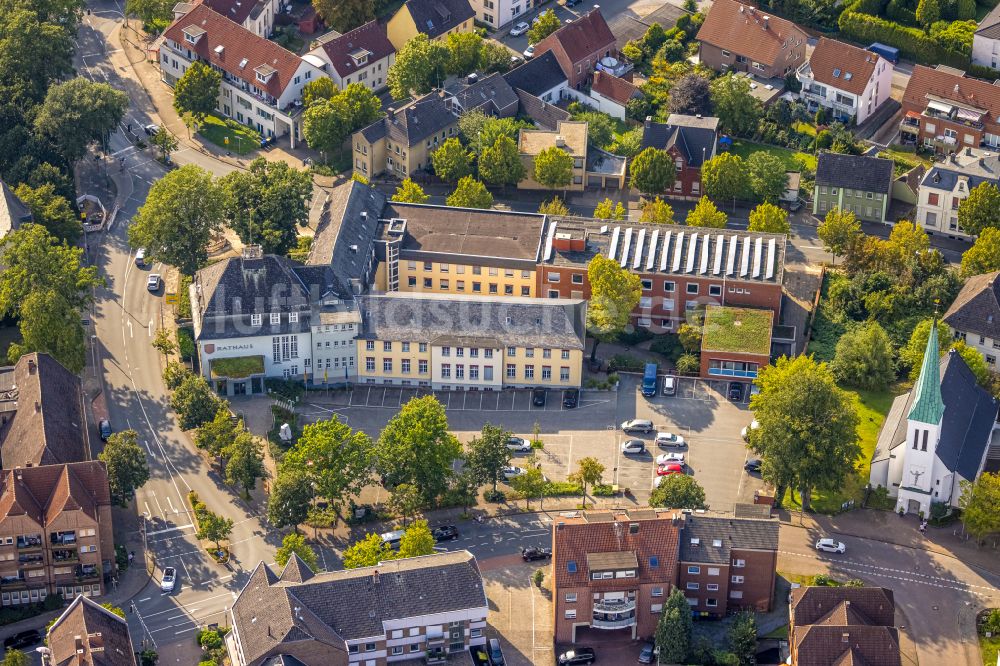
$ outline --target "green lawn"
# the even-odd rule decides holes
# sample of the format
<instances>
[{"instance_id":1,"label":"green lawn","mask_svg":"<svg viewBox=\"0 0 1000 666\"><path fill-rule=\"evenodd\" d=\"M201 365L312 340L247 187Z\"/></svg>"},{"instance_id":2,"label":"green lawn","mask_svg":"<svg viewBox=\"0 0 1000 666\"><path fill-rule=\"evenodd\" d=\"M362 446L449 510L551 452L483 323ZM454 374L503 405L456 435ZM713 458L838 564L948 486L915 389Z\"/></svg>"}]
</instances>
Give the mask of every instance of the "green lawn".
<instances>
[{"instance_id":1,"label":"green lawn","mask_svg":"<svg viewBox=\"0 0 1000 666\"><path fill-rule=\"evenodd\" d=\"M812 154L795 151L789 149L741 140L735 140L729 151L745 159L755 152L766 151L781 159L785 164L785 168L790 171L801 171L803 167L815 172L817 164L817 157Z\"/></svg>"},{"instance_id":2,"label":"green lawn","mask_svg":"<svg viewBox=\"0 0 1000 666\"><path fill-rule=\"evenodd\" d=\"M921 164L928 168L931 164L930 161L912 151L897 150L890 147L889 149L879 152L878 156L884 158L894 160L894 170L896 175L901 175Z\"/></svg>"},{"instance_id":3,"label":"green lawn","mask_svg":"<svg viewBox=\"0 0 1000 666\"><path fill-rule=\"evenodd\" d=\"M789 631L789 625L786 624L764 635L762 638L769 639L774 639L787 640Z\"/></svg>"},{"instance_id":4,"label":"green lawn","mask_svg":"<svg viewBox=\"0 0 1000 666\"><path fill-rule=\"evenodd\" d=\"M994 636L989 638L979 635L979 642L984 666L996 666L998 653L1000 651L1000 636Z\"/></svg>"},{"instance_id":5,"label":"green lawn","mask_svg":"<svg viewBox=\"0 0 1000 666\"><path fill-rule=\"evenodd\" d=\"M215 115L209 115L200 127L198 133L209 141L232 152L242 155L249 154L260 147L260 135L252 129L238 124L231 120L229 125L222 117ZM235 130L234 126L239 126Z\"/></svg>"},{"instance_id":6,"label":"green lawn","mask_svg":"<svg viewBox=\"0 0 1000 666\"><path fill-rule=\"evenodd\" d=\"M800 122L793 122L792 127L795 130L801 133L816 137L816 128L814 124L798 121Z\"/></svg>"}]
</instances>

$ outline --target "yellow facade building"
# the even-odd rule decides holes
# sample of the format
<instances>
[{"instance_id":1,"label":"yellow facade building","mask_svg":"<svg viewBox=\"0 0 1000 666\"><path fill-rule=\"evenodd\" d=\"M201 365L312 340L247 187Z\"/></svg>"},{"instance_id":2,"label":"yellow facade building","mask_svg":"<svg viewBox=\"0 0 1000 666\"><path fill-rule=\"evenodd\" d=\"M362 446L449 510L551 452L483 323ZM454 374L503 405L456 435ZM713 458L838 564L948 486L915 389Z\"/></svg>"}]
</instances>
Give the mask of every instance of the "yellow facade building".
<instances>
[{"instance_id":1,"label":"yellow facade building","mask_svg":"<svg viewBox=\"0 0 1000 666\"><path fill-rule=\"evenodd\" d=\"M444 39L451 33L470 32L474 29L475 12L467 0L407 0L388 22L387 33L389 40L398 52L410 40L422 33L427 35L431 40Z\"/></svg>"},{"instance_id":2,"label":"yellow facade building","mask_svg":"<svg viewBox=\"0 0 1000 666\"><path fill-rule=\"evenodd\" d=\"M561 148L573 158L572 181L563 189L571 191L581 191L585 189L586 164L588 143L587 135L588 123L581 121L559 121L556 131L520 129L518 140L518 149L520 158L525 169L525 178L517 184L519 189L549 189L534 180L534 158L544 150L553 147Z\"/></svg>"},{"instance_id":3,"label":"yellow facade building","mask_svg":"<svg viewBox=\"0 0 1000 666\"><path fill-rule=\"evenodd\" d=\"M586 303L582 300L514 298L487 298L464 295L408 294L395 293L363 296L358 299L363 322L357 343L358 383L425 387L437 390L497 390L516 387L580 388L581 383L585 336Z\"/></svg>"}]
</instances>

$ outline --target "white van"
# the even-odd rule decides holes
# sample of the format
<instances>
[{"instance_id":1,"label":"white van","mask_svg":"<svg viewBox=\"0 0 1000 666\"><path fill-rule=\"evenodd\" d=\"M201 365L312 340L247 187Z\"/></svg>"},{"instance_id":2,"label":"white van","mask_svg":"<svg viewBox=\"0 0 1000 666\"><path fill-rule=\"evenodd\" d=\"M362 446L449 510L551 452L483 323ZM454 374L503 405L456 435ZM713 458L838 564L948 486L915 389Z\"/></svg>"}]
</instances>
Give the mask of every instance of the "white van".
<instances>
[{"instance_id":1,"label":"white van","mask_svg":"<svg viewBox=\"0 0 1000 666\"><path fill-rule=\"evenodd\" d=\"M662 395L667 396L671 396L675 395L676 391L676 378L671 376L665 376L663 380Z\"/></svg>"},{"instance_id":2,"label":"white van","mask_svg":"<svg viewBox=\"0 0 1000 666\"><path fill-rule=\"evenodd\" d=\"M136 252L134 261L136 266L141 267L145 264L145 258L146 252L145 248L139 248Z\"/></svg>"},{"instance_id":3,"label":"white van","mask_svg":"<svg viewBox=\"0 0 1000 666\"><path fill-rule=\"evenodd\" d=\"M380 535L383 543L389 545L394 550L398 550L400 545L401 540L406 531L402 530L395 530Z\"/></svg>"},{"instance_id":4,"label":"white van","mask_svg":"<svg viewBox=\"0 0 1000 666\"><path fill-rule=\"evenodd\" d=\"M624 432L637 432L648 433L653 432L654 428L652 421L644 419L631 419L633 420L626 421L621 424L621 427Z\"/></svg>"}]
</instances>

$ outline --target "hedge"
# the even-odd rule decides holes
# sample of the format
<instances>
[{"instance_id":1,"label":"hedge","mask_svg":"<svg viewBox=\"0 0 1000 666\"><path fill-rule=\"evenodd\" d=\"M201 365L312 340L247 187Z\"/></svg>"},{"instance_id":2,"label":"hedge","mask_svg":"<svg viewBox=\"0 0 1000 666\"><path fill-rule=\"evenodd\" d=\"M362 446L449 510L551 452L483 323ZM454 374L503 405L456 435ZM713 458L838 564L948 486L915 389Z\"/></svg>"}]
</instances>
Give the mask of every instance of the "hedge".
<instances>
[{"instance_id":1,"label":"hedge","mask_svg":"<svg viewBox=\"0 0 1000 666\"><path fill-rule=\"evenodd\" d=\"M921 29L901 25L878 16L885 11L883 3L878 0L857 0L845 8L838 20L838 25L843 36L863 44L865 43L878 42L898 48L902 56L919 63L936 64L940 63L963 69L969 68L970 58L968 53L954 51L941 45Z\"/></svg>"}]
</instances>

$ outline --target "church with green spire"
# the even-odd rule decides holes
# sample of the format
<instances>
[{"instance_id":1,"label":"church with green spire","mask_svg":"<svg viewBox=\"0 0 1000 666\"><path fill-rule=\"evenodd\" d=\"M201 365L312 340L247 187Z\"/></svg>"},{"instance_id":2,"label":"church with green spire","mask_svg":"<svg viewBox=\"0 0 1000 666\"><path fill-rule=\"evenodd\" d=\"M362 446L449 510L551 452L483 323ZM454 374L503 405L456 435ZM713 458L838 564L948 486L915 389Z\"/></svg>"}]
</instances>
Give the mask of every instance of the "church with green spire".
<instances>
[{"instance_id":1,"label":"church with green spire","mask_svg":"<svg viewBox=\"0 0 1000 666\"><path fill-rule=\"evenodd\" d=\"M911 391L895 399L880 432L871 463L870 483L873 488L885 487L896 502L896 510L929 517L932 503L943 503L956 507L961 493L960 481L976 479L982 473L996 423L998 404L989 392L979 386L974 375L960 355L952 349L941 355L936 325L931 325L919 376Z\"/></svg>"}]
</instances>

